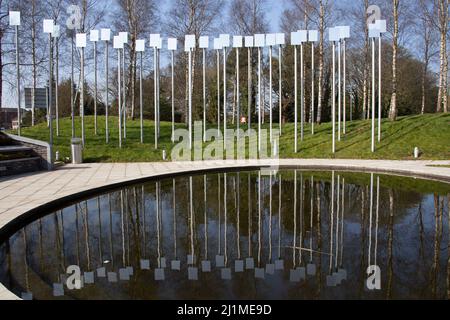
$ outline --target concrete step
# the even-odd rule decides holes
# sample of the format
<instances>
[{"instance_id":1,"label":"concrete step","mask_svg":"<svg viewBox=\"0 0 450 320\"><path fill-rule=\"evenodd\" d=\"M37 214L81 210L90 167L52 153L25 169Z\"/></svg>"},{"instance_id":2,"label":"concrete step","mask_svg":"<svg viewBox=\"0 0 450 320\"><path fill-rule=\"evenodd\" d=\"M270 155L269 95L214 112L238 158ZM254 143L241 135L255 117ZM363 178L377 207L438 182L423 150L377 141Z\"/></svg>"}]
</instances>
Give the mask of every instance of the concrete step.
<instances>
[{"instance_id":1,"label":"concrete step","mask_svg":"<svg viewBox=\"0 0 450 320\"><path fill-rule=\"evenodd\" d=\"M10 160L0 161L0 177L8 176L27 173L32 172L41 171L41 158L37 157L31 157L29 158L25 158Z\"/></svg>"}]
</instances>

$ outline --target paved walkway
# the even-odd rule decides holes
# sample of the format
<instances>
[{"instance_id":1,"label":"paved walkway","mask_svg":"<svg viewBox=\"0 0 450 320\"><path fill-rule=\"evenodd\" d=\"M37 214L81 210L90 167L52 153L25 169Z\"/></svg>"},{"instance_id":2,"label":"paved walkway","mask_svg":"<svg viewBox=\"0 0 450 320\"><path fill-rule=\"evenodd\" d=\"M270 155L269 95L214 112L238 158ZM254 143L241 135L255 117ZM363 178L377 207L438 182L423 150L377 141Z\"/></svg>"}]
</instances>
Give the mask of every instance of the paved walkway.
<instances>
[{"instance_id":1,"label":"paved walkway","mask_svg":"<svg viewBox=\"0 0 450 320\"><path fill-rule=\"evenodd\" d=\"M396 174L430 178L439 180L450 181L450 168L440 167L433 167L437 165L450 165L450 161L392 161L370 160L350 160L286 159L277 161L271 160L214 161L196 162L135 163L116 163L72 165L68 165L53 171L9 177L0 179L0 229L31 210L63 197L88 191L114 184L118 184L133 180L170 174L238 167L281 166L296 166L313 169L360 170L358 171L391 172ZM0 299L18 299L16 297L0 284Z\"/></svg>"}]
</instances>

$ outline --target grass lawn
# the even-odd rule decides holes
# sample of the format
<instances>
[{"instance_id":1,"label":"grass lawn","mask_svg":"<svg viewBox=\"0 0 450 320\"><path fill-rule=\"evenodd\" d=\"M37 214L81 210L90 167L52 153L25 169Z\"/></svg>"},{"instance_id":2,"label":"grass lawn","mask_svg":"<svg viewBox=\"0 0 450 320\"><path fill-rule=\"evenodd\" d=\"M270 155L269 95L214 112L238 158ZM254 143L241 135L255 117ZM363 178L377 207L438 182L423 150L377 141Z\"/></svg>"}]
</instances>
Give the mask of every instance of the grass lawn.
<instances>
[{"instance_id":1,"label":"grass lawn","mask_svg":"<svg viewBox=\"0 0 450 320\"><path fill-rule=\"evenodd\" d=\"M450 160L450 114L430 114L430 115L402 117L395 122L384 120L382 124L382 142L377 144L375 153L371 153L371 121L361 121L347 122L347 133L340 142L336 141L336 155L331 154L331 123L326 123L315 127L315 136L311 135L309 123L305 127L305 136L303 142L299 140L299 152L294 154L294 124L290 123L283 126L283 134L280 140L280 154L282 158L328 158L351 159L388 159L397 160L411 159L414 147L419 147L422 152L421 159ZM86 136L86 146L84 152L84 162L139 162L162 161L162 149L166 149L169 156L172 145L170 140L171 130L171 124L167 122L161 123L161 135L159 150L154 150L154 127L152 121L144 121L145 144L140 144L140 133L139 120L133 121L127 120L127 137L121 150L118 146L118 119L111 116L109 120L110 134L110 142L108 146L105 142L105 117L98 117L98 135L94 136L94 118L90 116L85 118ZM59 151L62 160L70 156L71 121L69 117L60 120L60 137L54 136L54 152ZM31 128L23 128L21 132L24 136L40 140L48 141L49 134L47 126L43 123ZM76 118L76 132L79 137L81 131L79 118ZM186 128L181 124L177 124L177 128ZM267 123L263 128L268 128Z\"/></svg>"}]
</instances>

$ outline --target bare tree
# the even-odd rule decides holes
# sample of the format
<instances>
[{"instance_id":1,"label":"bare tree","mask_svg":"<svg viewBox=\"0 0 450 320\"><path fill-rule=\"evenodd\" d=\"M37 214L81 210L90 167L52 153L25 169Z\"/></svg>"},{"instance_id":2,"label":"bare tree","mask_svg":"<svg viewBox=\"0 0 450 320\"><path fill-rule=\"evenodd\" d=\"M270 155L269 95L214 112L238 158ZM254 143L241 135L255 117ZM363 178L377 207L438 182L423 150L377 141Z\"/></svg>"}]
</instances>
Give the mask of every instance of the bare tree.
<instances>
[{"instance_id":1,"label":"bare tree","mask_svg":"<svg viewBox=\"0 0 450 320\"><path fill-rule=\"evenodd\" d=\"M390 105L389 118L391 121L395 121L397 117L398 112L397 105L397 65L398 45L399 23L399 6L400 0L392 0L393 14L394 27L392 45L392 52L393 50L392 59L392 90L391 101Z\"/></svg>"}]
</instances>

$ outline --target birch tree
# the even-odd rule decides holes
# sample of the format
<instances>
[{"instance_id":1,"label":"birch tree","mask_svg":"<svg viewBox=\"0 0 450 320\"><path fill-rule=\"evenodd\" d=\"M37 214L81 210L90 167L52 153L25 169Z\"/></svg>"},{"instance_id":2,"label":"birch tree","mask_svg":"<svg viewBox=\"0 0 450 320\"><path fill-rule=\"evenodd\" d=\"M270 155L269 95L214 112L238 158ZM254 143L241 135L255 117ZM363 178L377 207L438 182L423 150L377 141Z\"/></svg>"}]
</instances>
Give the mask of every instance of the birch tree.
<instances>
[{"instance_id":1,"label":"birch tree","mask_svg":"<svg viewBox=\"0 0 450 320\"><path fill-rule=\"evenodd\" d=\"M391 81L392 89L391 101L390 103L389 118L391 121L395 121L397 117L398 112L397 107L397 64L398 46L399 24L399 8L400 0L392 0L394 29L393 31L392 50L393 51L392 58L392 83Z\"/></svg>"},{"instance_id":2,"label":"birch tree","mask_svg":"<svg viewBox=\"0 0 450 320\"><path fill-rule=\"evenodd\" d=\"M438 29L440 36L440 51L439 55L440 61L439 76L438 99L437 112L448 112L448 90L447 86L448 82L448 66L447 43L448 24L449 12L448 14L449 0L437 0L438 14Z\"/></svg>"}]
</instances>

